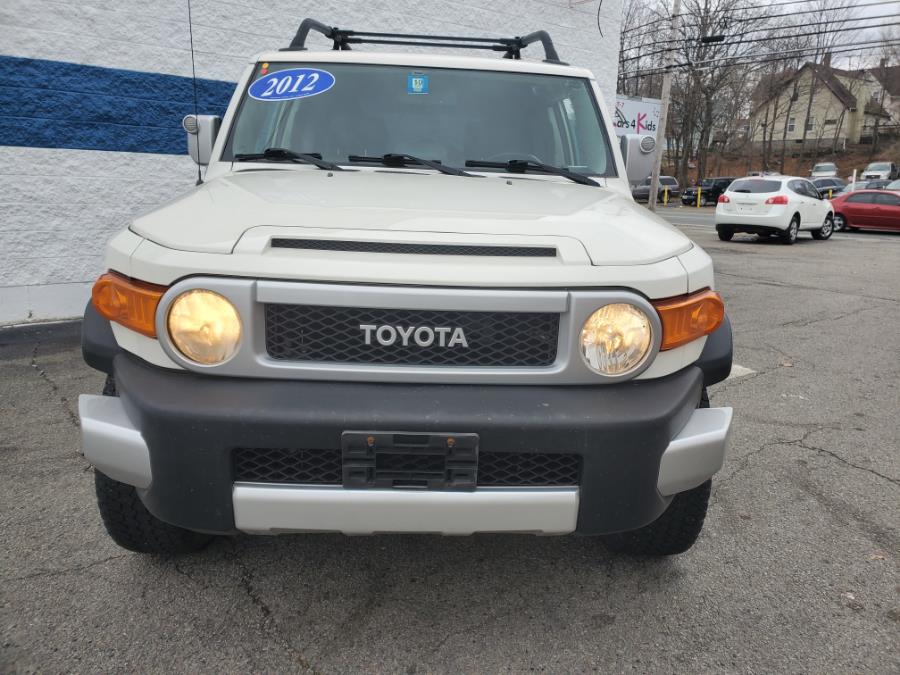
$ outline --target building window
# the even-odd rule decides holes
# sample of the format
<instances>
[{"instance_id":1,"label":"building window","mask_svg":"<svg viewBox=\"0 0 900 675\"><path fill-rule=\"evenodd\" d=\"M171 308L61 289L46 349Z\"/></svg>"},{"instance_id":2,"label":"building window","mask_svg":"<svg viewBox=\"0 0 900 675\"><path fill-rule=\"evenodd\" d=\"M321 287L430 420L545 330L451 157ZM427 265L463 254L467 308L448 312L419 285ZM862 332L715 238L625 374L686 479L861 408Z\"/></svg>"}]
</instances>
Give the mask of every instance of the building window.
<instances>
[{"instance_id":1,"label":"building window","mask_svg":"<svg viewBox=\"0 0 900 675\"><path fill-rule=\"evenodd\" d=\"M806 131L810 131L814 130L814 119L808 119L806 123Z\"/></svg>"},{"instance_id":2,"label":"building window","mask_svg":"<svg viewBox=\"0 0 900 675\"><path fill-rule=\"evenodd\" d=\"M824 124L826 126L832 126L836 125L837 121L837 120L833 118L831 119L825 119Z\"/></svg>"},{"instance_id":3,"label":"building window","mask_svg":"<svg viewBox=\"0 0 900 675\"><path fill-rule=\"evenodd\" d=\"M795 130L795 118L791 117L788 121L787 131L790 132L794 132Z\"/></svg>"}]
</instances>

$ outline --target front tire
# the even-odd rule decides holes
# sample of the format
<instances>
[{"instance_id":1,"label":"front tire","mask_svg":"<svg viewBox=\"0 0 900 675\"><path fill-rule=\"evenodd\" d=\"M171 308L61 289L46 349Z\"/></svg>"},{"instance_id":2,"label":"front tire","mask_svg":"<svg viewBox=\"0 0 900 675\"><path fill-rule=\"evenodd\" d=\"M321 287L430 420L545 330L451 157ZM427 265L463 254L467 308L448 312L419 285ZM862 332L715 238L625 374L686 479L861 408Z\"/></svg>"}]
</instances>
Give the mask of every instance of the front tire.
<instances>
[{"instance_id":1,"label":"front tire","mask_svg":"<svg viewBox=\"0 0 900 675\"><path fill-rule=\"evenodd\" d=\"M694 545L702 529L708 509L711 487L711 479L698 486L676 495L666 510L656 521L636 530L603 536L604 543L610 551L632 555L649 556L666 556L684 553ZM707 391L704 387L698 408L710 408L710 403Z\"/></svg>"},{"instance_id":2,"label":"front tire","mask_svg":"<svg viewBox=\"0 0 900 675\"><path fill-rule=\"evenodd\" d=\"M839 231L844 231L847 227L847 223L845 218L840 214L835 214L834 219L834 230Z\"/></svg>"},{"instance_id":3,"label":"front tire","mask_svg":"<svg viewBox=\"0 0 900 675\"><path fill-rule=\"evenodd\" d=\"M204 548L211 540L212 536L187 530L161 521L149 512L139 498L135 487L115 480L95 469L94 474L97 503L105 529L114 542L124 549L141 553L160 554L180 554L194 552ZM112 376L108 376L102 392L103 396L118 396L116 382Z\"/></svg>"},{"instance_id":4,"label":"front tire","mask_svg":"<svg viewBox=\"0 0 900 675\"><path fill-rule=\"evenodd\" d=\"M717 233L720 240L725 241L731 241L734 235L734 231L728 228L717 228Z\"/></svg>"},{"instance_id":5,"label":"front tire","mask_svg":"<svg viewBox=\"0 0 900 675\"><path fill-rule=\"evenodd\" d=\"M830 215L825 217L826 218L821 228L812 231L811 233L813 238L817 240L826 240L830 238L834 230L834 222L832 216Z\"/></svg>"},{"instance_id":6,"label":"front tire","mask_svg":"<svg viewBox=\"0 0 900 675\"><path fill-rule=\"evenodd\" d=\"M791 245L795 243L799 234L800 221L799 217L795 215L791 220L788 228L779 234L779 237L782 243L786 245Z\"/></svg>"},{"instance_id":7,"label":"front tire","mask_svg":"<svg viewBox=\"0 0 900 675\"><path fill-rule=\"evenodd\" d=\"M199 551L211 541L212 536L191 531L168 524L158 519L149 512L139 498L134 487L115 480L94 469L95 487L98 506L105 529L114 542L123 548L134 552L154 554L181 554Z\"/></svg>"}]
</instances>

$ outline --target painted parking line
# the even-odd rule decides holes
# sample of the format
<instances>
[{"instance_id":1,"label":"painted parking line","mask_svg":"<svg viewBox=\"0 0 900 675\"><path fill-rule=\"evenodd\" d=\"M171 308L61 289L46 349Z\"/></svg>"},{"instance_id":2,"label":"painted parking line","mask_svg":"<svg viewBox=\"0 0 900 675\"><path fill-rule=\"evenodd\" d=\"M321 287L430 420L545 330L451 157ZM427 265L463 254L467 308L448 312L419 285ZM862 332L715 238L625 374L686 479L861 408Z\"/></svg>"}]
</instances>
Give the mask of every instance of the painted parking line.
<instances>
[{"instance_id":1,"label":"painted parking line","mask_svg":"<svg viewBox=\"0 0 900 675\"><path fill-rule=\"evenodd\" d=\"M756 371L746 367L737 364L733 364L729 375L725 380L730 380L735 379L749 375L755 373Z\"/></svg>"}]
</instances>

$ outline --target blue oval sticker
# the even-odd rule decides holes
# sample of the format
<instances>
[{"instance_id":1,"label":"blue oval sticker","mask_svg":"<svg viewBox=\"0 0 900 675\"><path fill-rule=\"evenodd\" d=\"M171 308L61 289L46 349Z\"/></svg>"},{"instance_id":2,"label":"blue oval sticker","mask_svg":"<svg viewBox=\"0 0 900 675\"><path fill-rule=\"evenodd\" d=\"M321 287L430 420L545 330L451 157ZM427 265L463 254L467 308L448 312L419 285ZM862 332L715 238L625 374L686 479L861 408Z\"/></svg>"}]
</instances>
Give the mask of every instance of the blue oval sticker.
<instances>
[{"instance_id":1,"label":"blue oval sticker","mask_svg":"<svg viewBox=\"0 0 900 675\"><path fill-rule=\"evenodd\" d=\"M250 97L263 101L280 101L296 99L320 94L330 89L336 83L333 75L327 71L310 68L293 68L270 73L262 77L251 84L248 90Z\"/></svg>"}]
</instances>

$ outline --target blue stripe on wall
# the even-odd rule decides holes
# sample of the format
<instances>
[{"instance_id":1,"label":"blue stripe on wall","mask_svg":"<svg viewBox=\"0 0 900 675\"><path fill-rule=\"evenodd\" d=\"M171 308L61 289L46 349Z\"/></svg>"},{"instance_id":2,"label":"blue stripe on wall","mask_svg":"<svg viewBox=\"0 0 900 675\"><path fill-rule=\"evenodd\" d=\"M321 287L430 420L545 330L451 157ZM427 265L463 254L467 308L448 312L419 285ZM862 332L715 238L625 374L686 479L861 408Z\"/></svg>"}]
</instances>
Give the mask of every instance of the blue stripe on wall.
<instances>
[{"instance_id":1,"label":"blue stripe on wall","mask_svg":"<svg viewBox=\"0 0 900 675\"><path fill-rule=\"evenodd\" d=\"M83 65L65 62L20 58L0 55L0 145L98 150L166 154L186 154L186 142L180 119L194 110L192 80L186 77ZM223 115L234 89L235 83L213 80L197 79L199 112Z\"/></svg>"}]
</instances>

